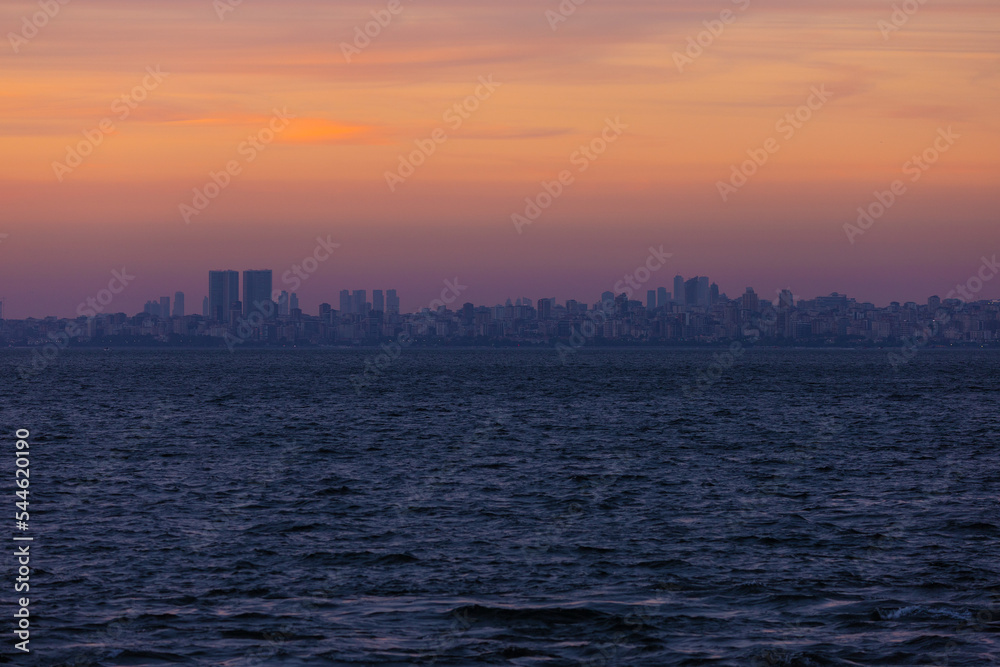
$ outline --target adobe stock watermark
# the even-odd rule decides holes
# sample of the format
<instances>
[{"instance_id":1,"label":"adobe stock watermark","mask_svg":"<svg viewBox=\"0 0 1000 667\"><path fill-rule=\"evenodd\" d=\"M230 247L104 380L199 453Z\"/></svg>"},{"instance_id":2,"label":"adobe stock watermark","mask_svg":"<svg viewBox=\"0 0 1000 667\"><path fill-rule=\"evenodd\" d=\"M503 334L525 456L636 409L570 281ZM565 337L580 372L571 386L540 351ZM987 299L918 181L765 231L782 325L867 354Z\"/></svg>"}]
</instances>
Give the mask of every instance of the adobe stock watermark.
<instances>
[{"instance_id":1,"label":"adobe stock watermark","mask_svg":"<svg viewBox=\"0 0 1000 667\"><path fill-rule=\"evenodd\" d=\"M325 238L317 237L316 245L311 253L282 273L282 287L293 292L299 289L301 285L319 270L320 265L332 258L335 250L341 247L339 243L332 242L330 235ZM252 338L255 332L277 313L275 305L280 299L282 289L272 289L271 300L255 302L252 310L247 317L240 317L236 323L235 334L226 331L223 337L225 343L230 352L234 352L236 345L243 344Z\"/></svg>"},{"instance_id":2,"label":"adobe stock watermark","mask_svg":"<svg viewBox=\"0 0 1000 667\"><path fill-rule=\"evenodd\" d=\"M743 358L745 351L745 344L740 341L734 341L726 352L713 354L713 360L706 369L699 373L694 385L686 384L682 390L685 398L692 398L701 397ZM774 325L777 321L777 313L770 309L767 313L753 316L749 324L743 330L756 332L747 337L750 342L756 342L760 337L759 330L762 325Z\"/></svg>"},{"instance_id":3,"label":"adobe stock watermark","mask_svg":"<svg viewBox=\"0 0 1000 667\"><path fill-rule=\"evenodd\" d=\"M587 320L578 327L572 328L568 345L561 342L557 343L556 348L562 364L567 365L569 357L599 333L599 326L603 326L614 313L615 305L614 301L602 301L600 310L588 310L585 314ZM673 255L664 251L662 245L658 248L648 247L649 254L644 263L615 283L612 291L616 294L624 294L628 300L646 283L651 279L652 275L662 269Z\"/></svg>"},{"instance_id":4,"label":"adobe stock watermark","mask_svg":"<svg viewBox=\"0 0 1000 667\"><path fill-rule=\"evenodd\" d=\"M567 188L575 183L575 177L571 170L561 170L554 181L541 181L542 190L534 196L525 198L526 205L523 213L513 213L510 217L518 235L523 234L523 227L531 225L564 193ZM569 156L570 164L576 167L577 172L582 174L620 138L629 125L622 123L619 116L613 120L609 118L605 120L605 125L600 134L586 144L582 145Z\"/></svg>"},{"instance_id":5,"label":"adobe stock watermark","mask_svg":"<svg viewBox=\"0 0 1000 667\"><path fill-rule=\"evenodd\" d=\"M932 314L933 320L912 336L903 339L902 344L898 351L889 353L888 360L894 370L907 363L922 349L932 342L954 318L953 314L941 308L937 313ZM1000 264L997 260L997 254L989 258L982 256L980 268L964 282L958 284L946 294L945 300L958 299L963 303L956 310L956 315L963 312L965 304L973 302L986 284L1000 274Z\"/></svg>"},{"instance_id":6,"label":"adobe stock watermark","mask_svg":"<svg viewBox=\"0 0 1000 667\"><path fill-rule=\"evenodd\" d=\"M964 284L957 284L955 288L947 293L944 300L958 298L967 303L972 302L983 288L985 284L990 281L1000 273L1000 265L997 261L997 255L993 254L991 258L981 257L981 265L977 272L970 276Z\"/></svg>"},{"instance_id":7,"label":"adobe stock watermark","mask_svg":"<svg viewBox=\"0 0 1000 667\"><path fill-rule=\"evenodd\" d=\"M887 191L874 191L874 200L867 205L859 207L856 224L846 223L843 228L851 245L856 244L856 238L863 235L897 203L901 197L909 191L903 180L897 179L891 183ZM942 155L950 150L961 136L953 131L951 125L946 129L940 128L932 145L919 154L911 157L902 167L903 175L910 176L910 183L916 183L932 167L939 161Z\"/></svg>"},{"instance_id":8,"label":"adobe stock watermark","mask_svg":"<svg viewBox=\"0 0 1000 667\"><path fill-rule=\"evenodd\" d=\"M109 107L114 117L106 117L99 121L95 128L82 131L84 139L74 145L66 145L66 156L64 162L54 161L51 166L58 181L62 183L66 175L70 174L84 162L104 141L106 136L116 131L115 119L123 123L131 114L170 74L161 70L158 64L155 69L151 65L146 68L147 73L140 82L128 92L115 99Z\"/></svg>"},{"instance_id":9,"label":"adobe stock watermark","mask_svg":"<svg viewBox=\"0 0 1000 667\"><path fill-rule=\"evenodd\" d=\"M587 2L587 0L561 0L556 10L546 10L545 17L553 33L576 12L578 8Z\"/></svg>"},{"instance_id":10,"label":"adobe stock watermark","mask_svg":"<svg viewBox=\"0 0 1000 667\"><path fill-rule=\"evenodd\" d=\"M738 165L731 165L731 174L728 181L718 181L716 186L723 202L727 202L732 195L737 193L781 148L781 143L775 137L769 137L760 148L746 150L749 158ZM804 103L778 120L775 125L775 131L779 133L785 141L790 141L795 135L828 102L833 94L823 85L811 87L811 93Z\"/></svg>"},{"instance_id":11,"label":"adobe stock watermark","mask_svg":"<svg viewBox=\"0 0 1000 667\"><path fill-rule=\"evenodd\" d=\"M30 365L22 365L19 369L19 377L24 380L36 376L52 365L63 350L69 346L71 340L84 334L84 331L75 320L71 320L60 333L48 333L49 342L37 349L32 349L32 357ZM114 300L120 294L135 280L135 276L128 274L125 267L120 270L113 270L106 288L100 290L93 296L86 299L79 304L76 310L77 317L85 317L89 323L99 314L104 313Z\"/></svg>"},{"instance_id":12,"label":"adobe stock watermark","mask_svg":"<svg viewBox=\"0 0 1000 667\"><path fill-rule=\"evenodd\" d=\"M354 37L352 43L340 42L340 48L347 63L351 63L353 56L359 55L372 44L393 21L405 8L400 0L389 0L385 9L370 11L373 20L361 25L355 26Z\"/></svg>"},{"instance_id":13,"label":"adobe stock watermark","mask_svg":"<svg viewBox=\"0 0 1000 667\"><path fill-rule=\"evenodd\" d=\"M213 0L213 7L220 21L224 21L227 15L235 11L237 7L241 6L243 4L243 0Z\"/></svg>"},{"instance_id":14,"label":"adobe stock watermark","mask_svg":"<svg viewBox=\"0 0 1000 667\"><path fill-rule=\"evenodd\" d=\"M19 55L21 47L27 44L60 13L62 7L68 4L71 0L38 0L38 5L41 10L31 15L22 17L22 26L19 32L8 32L8 38L14 53Z\"/></svg>"},{"instance_id":15,"label":"adobe stock watermark","mask_svg":"<svg viewBox=\"0 0 1000 667\"><path fill-rule=\"evenodd\" d=\"M358 396L362 394L364 389L373 385L379 380L390 366L401 356L402 352L413 344L413 337L404 331L398 334L394 340L381 346L382 353L366 360L364 372L360 375L352 375L350 379ZM428 313L421 312L414 324L420 326L430 327L435 325L433 314L441 307L454 303L463 292L467 290L468 286L462 285L457 277L453 280L444 280L444 288L441 292L439 299L432 300L427 307Z\"/></svg>"},{"instance_id":16,"label":"adobe stock watermark","mask_svg":"<svg viewBox=\"0 0 1000 667\"><path fill-rule=\"evenodd\" d=\"M885 41L889 40L891 34L900 30L908 23L909 19L917 13L922 6L926 4L927 0L905 0L900 4L893 4L893 11L888 20L882 19L877 22L876 26L880 31Z\"/></svg>"},{"instance_id":17,"label":"adobe stock watermark","mask_svg":"<svg viewBox=\"0 0 1000 667\"><path fill-rule=\"evenodd\" d=\"M339 243L335 243L330 240L330 234L325 239L317 236L317 244L312 253L304 258L282 274L282 283L289 291L294 292L319 269L319 265L330 259L336 249L341 247ZM274 291L280 295L279 289ZM275 301L279 300L275 296Z\"/></svg>"},{"instance_id":18,"label":"adobe stock watermark","mask_svg":"<svg viewBox=\"0 0 1000 667\"><path fill-rule=\"evenodd\" d=\"M687 37L687 47L683 52L675 51L672 56L673 61L679 72L683 74L685 67L692 64L703 55L706 49L712 46L719 37L724 33L727 26L736 22L738 14L731 9L723 9L717 19L704 20L701 24L706 28L695 35ZM750 0L731 0L740 12L745 12L750 5Z\"/></svg>"},{"instance_id":19,"label":"adobe stock watermark","mask_svg":"<svg viewBox=\"0 0 1000 667\"><path fill-rule=\"evenodd\" d=\"M428 138L413 140L417 148L407 155L399 154L399 167L394 171L386 171L384 175L390 192L395 193L397 186L405 183L429 158L435 154L438 146L448 142L449 136L445 128L439 127L431 132ZM504 84L493 81L493 74L487 77L479 76L478 84L473 93L460 102L455 104L444 112L442 119L452 131L457 131L486 100L490 99L499 87Z\"/></svg>"},{"instance_id":20,"label":"adobe stock watermark","mask_svg":"<svg viewBox=\"0 0 1000 667\"><path fill-rule=\"evenodd\" d=\"M223 169L218 172L209 172L209 180L202 186L193 188L193 197L190 204L179 203L180 215L186 224L191 224L192 218L199 215L227 188L231 185L233 178L241 174L244 166L253 162L290 124L296 116L288 112L287 107L281 110L273 109L273 116L267 125L238 145L237 152L243 159L242 163L236 159L228 161Z\"/></svg>"}]
</instances>

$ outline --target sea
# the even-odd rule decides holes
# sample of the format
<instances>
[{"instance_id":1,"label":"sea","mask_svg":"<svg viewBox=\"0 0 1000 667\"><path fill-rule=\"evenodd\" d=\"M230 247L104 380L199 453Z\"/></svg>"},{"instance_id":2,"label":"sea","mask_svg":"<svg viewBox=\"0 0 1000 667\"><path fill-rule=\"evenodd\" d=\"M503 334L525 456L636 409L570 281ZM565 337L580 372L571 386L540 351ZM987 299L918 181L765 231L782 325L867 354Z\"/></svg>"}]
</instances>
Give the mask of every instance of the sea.
<instances>
[{"instance_id":1,"label":"sea","mask_svg":"<svg viewBox=\"0 0 1000 667\"><path fill-rule=\"evenodd\" d=\"M0 416L9 538L30 536L30 593L15 593L15 540L0 555L3 582L0 661L26 665L522 665L748 665L1000 665L1000 351L920 349L893 359L890 350L582 349L561 356L555 349L411 349L377 360L377 350L63 350L33 377L18 377L29 351L0 352ZM15 528L15 446L17 429L30 431L29 527ZM30 654L15 648L20 597L29 597ZM367 368L379 368L367 384L352 381Z\"/></svg>"}]
</instances>

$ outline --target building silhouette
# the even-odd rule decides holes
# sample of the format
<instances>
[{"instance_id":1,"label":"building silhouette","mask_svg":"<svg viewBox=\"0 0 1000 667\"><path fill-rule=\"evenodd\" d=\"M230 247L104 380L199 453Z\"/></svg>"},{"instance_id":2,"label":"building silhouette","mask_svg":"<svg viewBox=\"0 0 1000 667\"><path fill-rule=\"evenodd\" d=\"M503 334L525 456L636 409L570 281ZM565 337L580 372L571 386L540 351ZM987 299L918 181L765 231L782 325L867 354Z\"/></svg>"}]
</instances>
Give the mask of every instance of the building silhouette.
<instances>
[{"instance_id":1,"label":"building silhouette","mask_svg":"<svg viewBox=\"0 0 1000 667\"><path fill-rule=\"evenodd\" d=\"M664 308L670 300L672 294L664 287L659 287L657 290L657 299L656 308Z\"/></svg>"},{"instance_id":2,"label":"building silhouette","mask_svg":"<svg viewBox=\"0 0 1000 667\"><path fill-rule=\"evenodd\" d=\"M229 270L209 271L209 318L221 322L231 322L231 312L233 303L239 301L239 275L237 271Z\"/></svg>"},{"instance_id":3,"label":"building silhouette","mask_svg":"<svg viewBox=\"0 0 1000 667\"><path fill-rule=\"evenodd\" d=\"M367 290L354 290L352 297L352 312L356 314L365 315L367 314L367 308L368 304L367 299Z\"/></svg>"},{"instance_id":4,"label":"building silhouette","mask_svg":"<svg viewBox=\"0 0 1000 667\"><path fill-rule=\"evenodd\" d=\"M265 310L268 304L272 303L272 270L245 270L243 274L243 316L248 317L256 310Z\"/></svg>"}]
</instances>

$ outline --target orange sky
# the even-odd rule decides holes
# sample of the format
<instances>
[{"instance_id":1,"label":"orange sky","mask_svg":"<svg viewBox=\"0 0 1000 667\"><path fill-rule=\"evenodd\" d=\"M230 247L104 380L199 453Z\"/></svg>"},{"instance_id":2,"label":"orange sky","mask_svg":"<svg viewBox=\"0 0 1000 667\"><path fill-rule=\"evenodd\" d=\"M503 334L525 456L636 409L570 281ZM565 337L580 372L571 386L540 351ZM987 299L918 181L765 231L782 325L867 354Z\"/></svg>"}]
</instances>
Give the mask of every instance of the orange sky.
<instances>
[{"instance_id":1,"label":"orange sky","mask_svg":"<svg viewBox=\"0 0 1000 667\"><path fill-rule=\"evenodd\" d=\"M29 39L15 38L40 5L10 0L0 6L0 131L0 292L7 317L66 315L106 284L110 270L125 266L138 277L114 305L133 313L148 299L182 290L198 312L209 268L273 268L277 275L311 252L320 233L342 246L298 291L308 313L343 289L398 288L406 310L427 305L444 279L460 276L468 299L483 305L518 296L593 299L645 260L649 245L665 246L675 262L648 286L669 285L675 273L710 275L731 297L751 285L770 297L781 286L807 297L836 290L881 303L945 293L999 250L997 172L1000 153L1000 18L994 2L928 2L885 37L877 24L892 23L892 2L589 0L551 28L557 0L478 3L455 0L400 0L398 14L388 14L389 1L246 0L218 17L223 0L70 0ZM881 219L850 243L844 227L897 178L907 190ZM574 181L534 223L517 232L511 218L565 169ZM724 202L718 184L771 137L779 149ZM933 146L939 129L950 128L959 137L915 183L903 171L906 162ZM582 171L579 150L616 117L628 128ZM231 162L238 167L228 186L194 217L183 213L201 189ZM732 21L679 71L675 56L726 9ZM434 144L434 153L390 192L386 177L419 142ZM792 134L777 124L822 85L830 94ZM344 48L375 12L392 17L369 44L345 59ZM81 145L89 154L67 170L67 147ZM276 109L290 118L266 143ZM448 111L479 91L473 112ZM499 85L487 95L480 81L490 78ZM982 295L1000 297L1000 280Z\"/></svg>"}]
</instances>

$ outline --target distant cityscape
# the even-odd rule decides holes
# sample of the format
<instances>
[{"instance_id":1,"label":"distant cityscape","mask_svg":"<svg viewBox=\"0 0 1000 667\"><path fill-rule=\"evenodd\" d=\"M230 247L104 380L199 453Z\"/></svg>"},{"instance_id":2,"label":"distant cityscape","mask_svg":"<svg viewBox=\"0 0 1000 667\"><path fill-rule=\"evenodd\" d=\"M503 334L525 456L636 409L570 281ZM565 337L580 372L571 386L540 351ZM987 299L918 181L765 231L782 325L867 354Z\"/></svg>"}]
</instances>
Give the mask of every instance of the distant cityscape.
<instances>
[{"instance_id":1,"label":"distant cityscape","mask_svg":"<svg viewBox=\"0 0 1000 667\"><path fill-rule=\"evenodd\" d=\"M459 303L462 286L451 285L441 297L416 313L402 313L396 289L380 290L340 290L337 307L323 302L316 313L304 313L296 293L273 290L272 270L247 270L241 277L236 270L209 271L207 295L203 297L200 314L188 314L184 292L150 299L139 314L114 313L92 298L75 318L4 320L0 301L0 344L10 347L37 347L61 339L65 345L204 346L376 346L405 336L409 341L431 345L708 345L750 340L761 344L808 346L867 346L919 340L924 344L964 345L997 345L1000 301L930 297L926 303L906 302L880 307L838 294L801 300L785 289L769 300L749 288L735 299L728 296L706 277L674 278L671 290L664 286L646 290L644 302L631 286L619 293L607 291L593 302L522 298L491 306Z\"/></svg>"}]
</instances>

